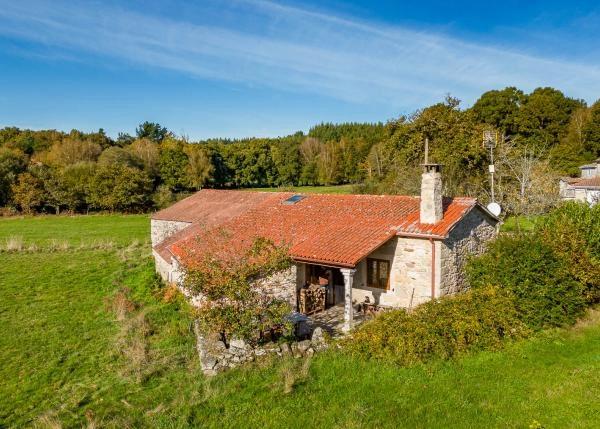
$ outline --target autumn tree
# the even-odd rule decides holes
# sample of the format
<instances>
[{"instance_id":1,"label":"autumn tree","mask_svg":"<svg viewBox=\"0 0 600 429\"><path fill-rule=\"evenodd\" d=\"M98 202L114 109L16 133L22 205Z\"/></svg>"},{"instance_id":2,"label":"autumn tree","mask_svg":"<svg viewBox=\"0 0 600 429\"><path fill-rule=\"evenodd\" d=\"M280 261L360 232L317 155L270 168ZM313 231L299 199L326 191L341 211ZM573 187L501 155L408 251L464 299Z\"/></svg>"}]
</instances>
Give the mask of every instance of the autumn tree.
<instances>
[{"instance_id":1,"label":"autumn tree","mask_svg":"<svg viewBox=\"0 0 600 429\"><path fill-rule=\"evenodd\" d=\"M79 210L87 209L88 207L90 192L90 184L97 170L97 164L89 162L80 162L66 167L61 170L61 182L66 192L66 196L64 203L68 210L72 212Z\"/></svg>"},{"instance_id":2,"label":"autumn tree","mask_svg":"<svg viewBox=\"0 0 600 429\"><path fill-rule=\"evenodd\" d=\"M487 161L487 155L481 144L481 127L477 125L470 113L460 109L460 100L447 95L445 101L416 112L408 118L401 118L388 124L388 137L385 142L372 148L368 159L371 165L377 168L371 170L379 174L383 171L385 176L380 182L385 185L384 193L417 193L420 185L420 166L425 160L425 140L429 142L428 161L442 164L444 171L444 194L449 195L476 195L482 192L482 177Z\"/></svg>"},{"instance_id":3,"label":"autumn tree","mask_svg":"<svg viewBox=\"0 0 600 429\"><path fill-rule=\"evenodd\" d=\"M79 138L79 136L71 136L54 145L48 154L47 159L50 164L62 167L80 162L96 161L102 152L102 148L99 144L83 139Z\"/></svg>"},{"instance_id":4,"label":"autumn tree","mask_svg":"<svg viewBox=\"0 0 600 429\"><path fill-rule=\"evenodd\" d=\"M588 118L583 126L582 132L585 140L584 144L585 150L589 152L592 156L594 158L600 157L600 100L597 100L591 107Z\"/></svg>"},{"instance_id":5,"label":"autumn tree","mask_svg":"<svg viewBox=\"0 0 600 429\"><path fill-rule=\"evenodd\" d=\"M186 170L188 163L188 158L184 150L184 142L169 137L162 142L160 147L159 164L160 175L162 182L174 191L180 191L187 188L187 179Z\"/></svg>"},{"instance_id":6,"label":"autumn tree","mask_svg":"<svg viewBox=\"0 0 600 429\"><path fill-rule=\"evenodd\" d=\"M98 164L102 166L119 165L128 167L141 169L144 165L142 160L133 153L123 148L116 146L105 149L98 158Z\"/></svg>"},{"instance_id":7,"label":"autumn tree","mask_svg":"<svg viewBox=\"0 0 600 429\"><path fill-rule=\"evenodd\" d=\"M316 185L318 182L318 157L321 151L321 142L316 138L306 137L300 146L299 150L302 161L302 168L300 178L300 184L305 185Z\"/></svg>"},{"instance_id":8,"label":"autumn tree","mask_svg":"<svg viewBox=\"0 0 600 429\"><path fill-rule=\"evenodd\" d=\"M241 249L231 242L231 234L224 230L202 235L203 242L208 244L215 250L206 253L200 258L189 255L184 257L194 259L188 264L184 279L184 287L200 299L201 303L196 315L204 332L220 334L227 340L242 338L251 342L259 342L270 329L284 326L284 317L291 311L290 304L267 292L268 284L261 281L289 267L291 262L289 258L287 248L276 245L271 241L261 237L254 238L247 248Z\"/></svg>"},{"instance_id":9,"label":"autumn tree","mask_svg":"<svg viewBox=\"0 0 600 429\"><path fill-rule=\"evenodd\" d=\"M43 204L54 209L55 214L60 214L61 208L67 205L70 197L69 190L65 184L63 178L63 170L56 167L52 168L44 165L40 165L30 167L30 172L38 179L42 186L43 192Z\"/></svg>"},{"instance_id":10,"label":"autumn tree","mask_svg":"<svg viewBox=\"0 0 600 429\"><path fill-rule=\"evenodd\" d=\"M126 149L134 156L142 161L143 169L148 173L150 177L156 177L159 172L159 145L151 140L146 138L141 138L133 141Z\"/></svg>"},{"instance_id":11,"label":"autumn tree","mask_svg":"<svg viewBox=\"0 0 600 429\"><path fill-rule=\"evenodd\" d=\"M21 130L15 127L8 127L0 130L0 145L12 149L17 149L28 155L48 150L51 146L65 138L65 134L55 130L43 130L39 131L25 130Z\"/></svg>"},{"instance_id":12,"label":"autumn tree","mask_svg":"<svg viewBox=\"0 0 600 429\"><path fill-rule=\"evenodd\" d=\"M110 147L116 143L108 136L107 136L103 128L99 128L98 132L86 134L85 138L88 142L96 144L100 146L103 150Z\"/></svg>"},{"instance_id":13,"label":"autumn tree","mask_svg":"<svg viewBox=\"0 0 600 429\"><path fill-rule=\"evenodd\" d=\"M43 183L29 172L19 174L16 183L11 186L13 195L13 200L16 205L19 206L24 214L31 214L34 208L41 205L43 201L44 192L43 187Z\"/></svg>"},{"instance_id":14,"label":"autumn tree","mask_svg":"<svg viewBox=\"0 0 600 429\"><path fill-rule=\"evenodd\" d=\"M185 151L187 155L188 161L185 172L187 177L187 185L191 188L197 190L201 189L204 184L208 181L213 171L213 167L204 149L198 145L192 145L190 144L186 146Z\"/></svg>"},{"instance_id":15,"label":"autumn tree","mask_svg":"<svg viewBox=\"0 0 600 429\"><path fill-rule=\"evenodd\" d=\"M119 132L117 138L114 144L120 147L126 147L130 145L134 142L135 138L129 134L127 133Z\"/></svg>"},{"instance_id":16,"label":"autumn tree","mask_svg":"<svg viewBox=\"0 0 600 429\"><path fill-rule=\"evenodd\" d=\"M330 185L339 183L341 171L341 151L338 143L334 141L329 141L320 145L320 149L317 158L317 167L319 184L326 185Z\"/></svg>"},{"instance_id":17,"label":"autumn tree","mask_svg":"<svg viewBox=\"0 0 600 429\"><path fill-rule=\"evenodd\" d=\"M10 202L12 193L11 186L16 183L17 178L19 174L24 172L27 166L28 160L24 153L19 150L0 147L0 206L5 206Z\"/></svg>"},{"instance_id":18,"label":"autumn tree","mask_svg":"<svg viewBox=\"0 0 600 429\"><path fill-rule=\"evenodd\" d=\"M498 194L502 205L509 213L519 215L529 215L545 213L559 202L558 182L558 176L551 166L544 147L537 147L532 144L524 146L518 146L508 139L497 146L497 160L496 158Z\"/></svg>"}]
</instances>

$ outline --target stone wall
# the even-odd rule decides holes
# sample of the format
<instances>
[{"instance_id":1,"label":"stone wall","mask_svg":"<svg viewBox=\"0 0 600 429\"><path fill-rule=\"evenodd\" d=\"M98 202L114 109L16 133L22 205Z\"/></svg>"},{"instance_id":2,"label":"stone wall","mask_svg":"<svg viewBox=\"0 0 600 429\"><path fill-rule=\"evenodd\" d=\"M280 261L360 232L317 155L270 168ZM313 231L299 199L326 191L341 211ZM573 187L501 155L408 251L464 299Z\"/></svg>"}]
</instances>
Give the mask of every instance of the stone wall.
<instances>
[{"instance_id":1,"label":"stone wall","mask_svg":"<svg viewBox=\"0 0 600 429\"><path fill-rule=\"evenodd\" d=\"M297 286L297 266L294 264L287 269L266 278L257 280L254 284L266 294L288 302L294 311L297 306L297 302L296 293L299 286ZM173 257L170 263L166 261L155 251L153 251L156 270L164 281L176 285L183 295L187 297L192 305L199 306L203 304L205 300L203 296L199 294L194 294L183 286L185 273L178 260Z\"/></svg>"},{"instance_id":2,"label":"stone wall","mask_svg":"<svg viewBox=\"0 0 600 429\"><path fill-rule=\"evenodd\" d=\"M366 260L361 261L356 268L352 293L354 302L363 302L367 296L370 301L382 306L399 307L414 307L431 299L432 271L432 242L426 239L403 237L398 237L391 240L369 255L368 257L391 261L389 291L367 287L367 273ZM468 287L464 267L469 255L483 253L486 243L496 235L495 223L489 216L476 207L462 219L451 232L449 238L443 241L433 240L435 251L435 298L465 290Z\"/></svg>"},{"instance_id":3,"label":"stone wall","mask_svg":"<svg viewBox=\"0 0 600 429\"><path fill-rule=\"evenodd\" d=\"M353 299L357 302L363 302L367 296L371 302L384 306L397 307L413 307L429 299L431 295L431 244L428 240L413 238L398 237L392 239L369 255L372 258L390 261L390 285L389 290L367 287L367 271L366 260L361 261L357 266L353 286Z\"/></svg>"},{"instance_id":4,"label":"stone wall","mask_svg":"<svg viewBox=\"0 0 600 429\"><path fill-rule=\"evenodd\" d=\"M168 237L185 228L191 225L191 223L178 221L173 221L159 220L151 219L151 240L152 248L158 244Z\"/></svg>"},{"instance_id":5,"label":"stone wall","mask_svg":"<svg viewBox=\"0 0 600 429\"><path fill-rule=\"evenodd\" d=\"M496 236L496 227L491 223L491 219L479 209L474 209L452 230L449 237L442 242L441 251L441 275L440 296L454 294L468 289L468 285L464 268L470 255L480 254L485 250L487 242Z\"/></svg>"},{"instance_id":6,"label":"stone wall","mask_svg":"<svg viewBox=\"0 0 600 429\"><path fill-rule=\"evenodd\" d=\"M173 268L170 262L165 260L154 250L152 252L155 262L155 270L166 283L172 283L171 277L171 273Z\"/></svg>"},{"instance_id":7,"label":"stone wall","mask_svg":"<svg viewBox=\"0 0 600 429\"><path fill-rule=\"evenodd\" d=\"M289 343L278 344L273 342L258 346L253 346L243 340L232 340L228 346L217 337L203 334L195 323L195 329L197 344L197 348L203 373L210 376L215 375L220 372L269 356L302 358L311 356L316 352L327 348L328 346L320 327L315 328L310 339Z\"/></svg>"},{"instance_id":8,"label":"stone wall","mask_svg":"<svg viewBox=\"0 0 600 429\"><path fill-rule=\"evenodd\" d=\"M296 265L292 264L288 269L274 274L267 278L257 280L256 285L264 291L267 295L272 296L285 301L291 305L292 309L296 309L297 305L297 291L298 287L297 283L297 273L298 269Z\"/></svg>"},{"instance_id":9,"label":"stone wall","mask_svg":"<svg viewBox=\"0 0 600 429\"><path fill-rule=\"evenodd\" d=\"M584 202L590 205L597 204L600 200L600 190L589 189L583 188L576 188L571 185L564 183L566 182L560 181L560 194L561 200L566 201L573 201Z\"/></svg>"},{"instance_id":10,"label":"stone wall","mask_svg":"<svg viewBox=\"0 0 600 429\"><path fill-rule=\"evenodd\" d=\"M166 283L174 283L181 286L183 279L183 271L179 262L176 258L172 257L170 261L163 259L159 253L154 250L152 252L155 262L155 269L156 271Z\"/></svg>"},{"instance_id":11,"label":"stone wall","mask_svg":"<svg viewBox=\"0 0 600 429\"><path fill-rule=\"evenodd\" d=\"M589 190L587 194L587 201L590 205L594 205L599 203L600 201L600 191L596 190Z\"/></svg>"},{"instance_id":12,"label":"stone wall","mask_svg":"<svg viewBox=\"0 0 600 429\"><path fill-rule=\"evenodd\" d=\"M429 240L403 237L399 237L396 251L394 257L394 264L392 272L392 278L398 303L400 307L410 308L427 301L431 299L432 245Z\"/></svg>"}]
</instances>

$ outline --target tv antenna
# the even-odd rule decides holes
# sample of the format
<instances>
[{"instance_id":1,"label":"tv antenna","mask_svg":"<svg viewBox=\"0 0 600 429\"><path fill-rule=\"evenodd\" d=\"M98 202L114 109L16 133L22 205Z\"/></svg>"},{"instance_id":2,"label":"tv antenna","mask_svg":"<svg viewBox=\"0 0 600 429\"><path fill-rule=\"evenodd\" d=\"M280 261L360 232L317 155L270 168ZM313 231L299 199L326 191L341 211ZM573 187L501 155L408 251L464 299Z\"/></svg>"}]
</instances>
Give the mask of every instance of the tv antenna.
<instances>
[{"instance_id":1,"label":"tv antenna","mask_svg":"<svg viewBox=\"0 0 600 429\"><path fill-rule=\"evenodd\" d=\"M497 131L490 129L483 131L483 144L484 148L490 150L490 164L488 169L490 174L491 197L491 201L487 207L488 209L493 215L498 216L501 212L501 208L499 204L495 201L494 184L495 165L494 164L494 148L496 147L498 139L498 135Z\"/></svg>"},{"instance_id":2,"label":"tv antenna","mask_svg":"<svg viewBox=\"0 0 600 429\"><path fill-rule=\"evenodd\" d=\"M429 138L425 138L425 157L424 162L422 165L424 174L425 173L439 173L441 170L441 165L436 163L430 163L429 160Z\"/></svg>"}]
</instances>

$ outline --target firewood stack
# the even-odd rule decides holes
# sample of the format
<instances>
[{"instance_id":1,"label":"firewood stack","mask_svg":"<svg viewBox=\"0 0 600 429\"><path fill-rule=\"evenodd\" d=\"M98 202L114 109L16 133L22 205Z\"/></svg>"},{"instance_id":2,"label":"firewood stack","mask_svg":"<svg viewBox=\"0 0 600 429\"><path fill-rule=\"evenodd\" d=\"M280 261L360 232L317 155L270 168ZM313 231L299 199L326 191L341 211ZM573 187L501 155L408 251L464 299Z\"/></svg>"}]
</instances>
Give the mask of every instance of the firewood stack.
<instances>
[{"instance_id":1,"label":"firewood stack","mask_svg":"<svg viewBox=\"0 0 600 429\"><path fill-rule=\"evenodd\" d=\"M300 289L299 294L299 311L304 314L311 314L325 309L325 304L326 294L325 289L318 285L310 285L310 286Z\"/></svg>"}]
</instances>

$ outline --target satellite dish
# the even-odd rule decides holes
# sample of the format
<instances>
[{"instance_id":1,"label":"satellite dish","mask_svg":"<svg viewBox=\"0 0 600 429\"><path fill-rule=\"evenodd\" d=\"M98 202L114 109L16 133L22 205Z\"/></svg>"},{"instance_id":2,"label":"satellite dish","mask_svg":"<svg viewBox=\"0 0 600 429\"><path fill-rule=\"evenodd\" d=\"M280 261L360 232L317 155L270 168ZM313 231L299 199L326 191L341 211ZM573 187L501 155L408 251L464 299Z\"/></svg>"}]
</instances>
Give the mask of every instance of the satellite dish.
<instances>
[{"instance_id":1,"label":"satellite dish","mask_svg":"<svg viewBox=\"0 0 600 429\"><path fill-rule=\"evenodd\" d=\"M492 213L495 217L499 216L501 212L501 208L499 204L495 202L492 202L487 205L487 208L491 214Z\"/></svg>"}]
</instances>

